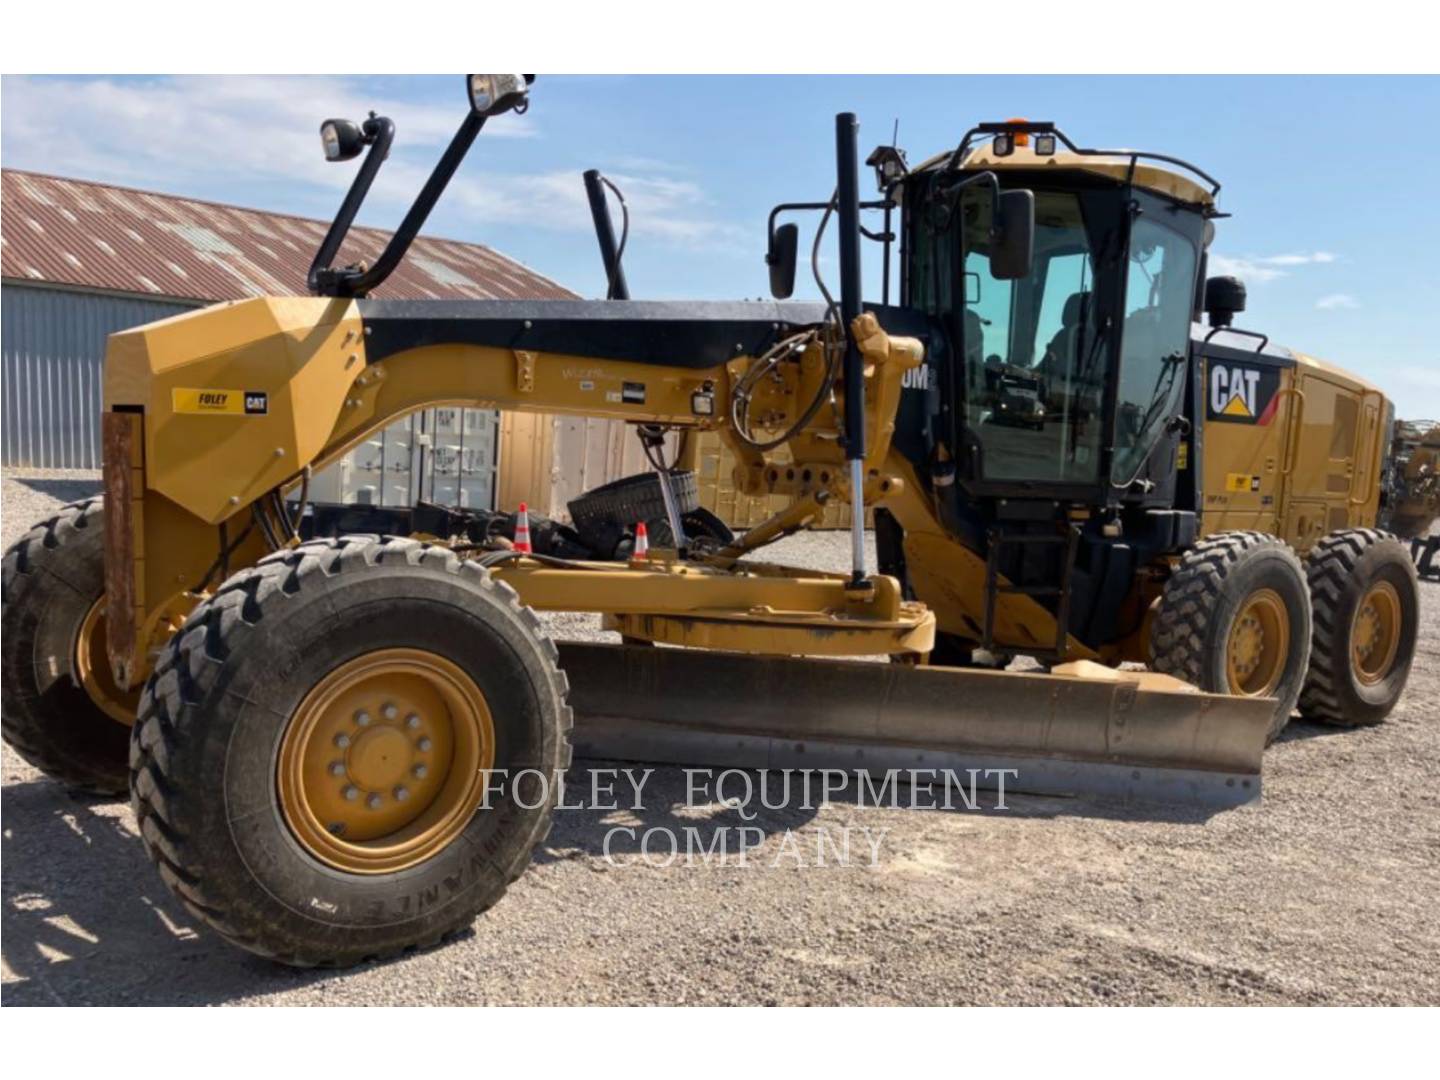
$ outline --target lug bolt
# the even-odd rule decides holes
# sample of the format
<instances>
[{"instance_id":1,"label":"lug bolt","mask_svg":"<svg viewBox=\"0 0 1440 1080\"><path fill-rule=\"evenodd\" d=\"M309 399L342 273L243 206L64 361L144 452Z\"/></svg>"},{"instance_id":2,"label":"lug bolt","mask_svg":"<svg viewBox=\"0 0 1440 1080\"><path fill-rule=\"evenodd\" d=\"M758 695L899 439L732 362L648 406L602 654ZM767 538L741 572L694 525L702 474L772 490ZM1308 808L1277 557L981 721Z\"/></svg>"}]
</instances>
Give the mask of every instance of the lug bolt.
<instances>
[{"instance_id":1,"label":"lug bolt","mask_svg":"<svg viewBox=\"0 0 1440 1080\"><path fill-rule=\"evenodd\" d=\"M398 708L392 703L386 703L382 708L382 714L386 720L394 720L398 715Z\"/></svg>"},{"instance_id":2,"label":"lug bolt","mask_svg":"<svg viewBox=\"0 0 1440 1080\"><path fill-rule=\"evenodd\" d=\"M371 716L364 710L360 710L354 715L355 723L359 726L363 727L368 726L371 722Z\"/></svg>"},{"instance_id":3,"label":"lug bolt","mask_svg":"<svg viewBox=\"0 0 1440 1080\"><path fill-rule=\"evenodd\" d=\"M416 779L424 779L428 774L428 767L424 764L418 764L413 767L412 773Z\"/></svg>"},{"instance_id":4,"label":"lug bolt","mask_svg":"<svg viewBox=\"0 0 1440 1080\"><path fill-rule=\"evenodd\" d=\"M408 799L410 794L407 788L403 786L397 786L394 790L394 796L397 801L404 801Z\"/></svg>"},{"instance_id":5,"label":"lug bolt","mask_svg":"<svg viewBox=\"0 0 1440 1080\"><path fill-rule=\"evenodd\" d=\"M333 740L336 747L344 749L349 746L351 741L348 735L342 732L336 735Z\"/></svg>"},{"instance_id":6,"label":"lug bolt","mask_svg":"<svg viewBox=\"0 0 1440 1080\"><path fill-rule=\"evenodd\" d=\"M406 727L413 730L418 728L420 725L420 719L418 715L413 712L406 717L405 722Z\"/></svg>"},{"instance_id":7,"label":"lug bolt","mask_svg":"<svg viewBox=\"0 0 1440 1080\"><path fill-rule=\"evenodd\" d=\"M346 774L346 768L344 762L336 761L329 766L329 771L332 776L340 777Z\"/></svg>"},{"instance_id":8,"label":"lug bolt","mask_svg":"<svg viewBox=\"0 0 1440 1080\"><path fill-rule=\"evenodd\" d=\"M344 798L348 801L353 801L358 798L359 794L358 789L351 785L347 785L342 792Z\"/></svg>"},{"instance_id":9,"label":"lug bolt","mask_svg":"<svg viewBox=\"0 0 1440 1080\"><path fill-rule=\"evenodd\" d=\"M382 797L378 794L371 794L366 800L368 808L372 809L378 809L381 805L383 801Z\"/></svg>"},{"instance_id":10,"label":"lug bolt","mask_svg":"<svg viewBox=\"0 0 1440 1080\"><path fill-rule=\"evenodd\" d=\"M427 752L431 749L432 745L431 739L428 737L421 737L417 742L418 749L423 752Z\"/></svg>"}]
</instances>

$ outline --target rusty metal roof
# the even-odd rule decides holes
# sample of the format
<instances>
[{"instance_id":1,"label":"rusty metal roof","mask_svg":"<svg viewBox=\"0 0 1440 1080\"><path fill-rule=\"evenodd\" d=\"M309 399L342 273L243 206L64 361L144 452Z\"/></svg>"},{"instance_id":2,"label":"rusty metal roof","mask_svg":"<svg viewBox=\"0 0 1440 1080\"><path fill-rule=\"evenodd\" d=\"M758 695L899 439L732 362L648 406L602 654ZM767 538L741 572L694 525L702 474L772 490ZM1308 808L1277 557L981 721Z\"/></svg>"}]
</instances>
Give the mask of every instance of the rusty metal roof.
<instances>
[{"instance_id":1,"label":"rusty metal roof","mask_svg":"<svg viewBox=\"0 0 1440 1080\"><path fill-rule=\"evenodd\" d=\"M304 295L307 268L329 224L316 220L80 180L7 169L0 170L1 202L0 272L5 279L26 280L135 294L217 301L260 295ZM375 297L395 299L515 299L574 298L575 294L525 266L482 245L421 236ZM388 231L357 227L352 229L337 263L376 259L391 235Z\"/></svg>"}]
</instances>

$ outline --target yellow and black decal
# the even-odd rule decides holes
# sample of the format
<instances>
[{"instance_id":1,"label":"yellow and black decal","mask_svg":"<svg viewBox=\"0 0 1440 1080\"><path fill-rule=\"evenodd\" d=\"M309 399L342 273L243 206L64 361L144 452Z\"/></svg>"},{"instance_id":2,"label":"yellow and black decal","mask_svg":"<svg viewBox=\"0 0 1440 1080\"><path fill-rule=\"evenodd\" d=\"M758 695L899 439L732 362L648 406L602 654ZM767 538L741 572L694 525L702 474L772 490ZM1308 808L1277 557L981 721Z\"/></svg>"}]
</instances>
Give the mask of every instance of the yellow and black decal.
<instances>
[{"instance_id":1,"label":"yellow and black decal","mask_svg":"<svg viewBox=\"0 0 1440 1080\"><path fill-rule=\"evenodd\" d=\"M175 413L193 415L266 415L268 411L268 394L264 391L247 391L232 389L204 388L174 388L172 392L172 408Z\"/></svg>"},{"instance_id":2,"label":"yellow and black decal","mask_svg":"<svg viewBox=\"0 0 1440 1080\"><path fill-rule=\"evenodd\" d=\"M1207 419L1213 421L1267 425L1272 419L1279 399L1280 371L1273 366L1250 363L1232 362L1211 357L1207 363L1206 393Z\"/></svg>"}]
</instances>

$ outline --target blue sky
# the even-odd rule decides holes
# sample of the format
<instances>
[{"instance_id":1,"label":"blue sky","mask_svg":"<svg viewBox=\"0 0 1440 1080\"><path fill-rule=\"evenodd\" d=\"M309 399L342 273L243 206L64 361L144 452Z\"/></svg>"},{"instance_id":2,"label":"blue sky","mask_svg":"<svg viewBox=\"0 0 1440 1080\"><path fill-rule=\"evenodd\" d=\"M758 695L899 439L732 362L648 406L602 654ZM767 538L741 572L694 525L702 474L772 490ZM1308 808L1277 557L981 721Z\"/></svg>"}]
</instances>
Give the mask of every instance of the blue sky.
<instances>
[{"instance_id":1,"label":"blue sky","mask_svg":"<svg viewBox=\"0 0 1440 1080\"><path fill-rule=\"evenodd\" d=\"M427 231L490 244L588 296L604 287L579 177L595 166L617 179L631 203L633 222L625 268L636 298L731 298L764 294L763 237L765 214L776 201L824 198L833 184L833 115L850 109L860 116L862 151L889 138L895 119L912 163L953 144L973 121L1020 116L1057 121L1077 142L1165 151L1195 161L1223 181L1221 207L1235 216L1220 222L1211 262L1246 279L1251 307L1241 323L1371 377L1398 400L1401 416L1440 416L1440 271L1440 201L1435 196L1440 168L1440 79L1249 77L540 77L529 114L487 128ZM320 119L376 107L397 120L398 143L362 223L393 227L466 108L460 77L326 77L311 78L5 78L0 148L4 164L321 217L331 216L354 166L325 166L316 133ZM879 250L871 248L866 270L873 282Z\"/></svg>"}]
</instances>

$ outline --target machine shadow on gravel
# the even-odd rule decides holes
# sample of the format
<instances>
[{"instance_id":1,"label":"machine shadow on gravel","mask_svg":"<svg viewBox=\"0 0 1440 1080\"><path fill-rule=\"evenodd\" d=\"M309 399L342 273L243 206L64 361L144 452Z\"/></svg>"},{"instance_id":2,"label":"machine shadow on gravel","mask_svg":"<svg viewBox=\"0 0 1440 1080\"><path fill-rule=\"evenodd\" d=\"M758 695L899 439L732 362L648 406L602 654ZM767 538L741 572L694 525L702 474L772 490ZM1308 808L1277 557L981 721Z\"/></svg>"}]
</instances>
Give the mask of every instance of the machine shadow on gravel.
<instances>
[{"instance_id":1,"label":"machine shadow on gravel","mask_svg":"<svg viewBox=\"0 0 1440 1080\"><path fill-rule=\"evenodd\" d=\"M127 821L108 810L114 803L71 795L49 780L10 784L4 788L3 910L0 914L4 961L16 980L4 986L4 1005L224 1003L343 977L343 972L293 969L235 951L199 925L159 884L136 893L131 885L148 880L149 861ZM621 819L639 832L652 828L695 829L700 843L711 845L720 829L759 828L765 838L812 825L819 812L797 792L774 808L757 807L751 820L734 807L687 811L686 778L680 766L659 766L644 787L644 804L634 811L623 779L614 795L623 810L583 809L557 812L553 832L534 854L536 864L604 857L605 834ZM1005 810L996 810L984 792L978 809L919 810L915 813L1005 814L1031 818L1080 817L1201 824L1210 816L1204 809L1031 796L1007 791ZM626 767L629 763L586 761L571 769L567 780L573 804L589 793L588 767ZM855 784L829 801L862 812L874 803L859 799ZM612 850L623 859L632 856L635 845L617 841Z\"/></svg>"},{"instance_id":2,"label":"machine shadow on gravel","mask_svg":"<svg viewBox=\"0 0 1440 1080\"><path fill-rule=\"evenodd\" d=\"M73 502L96 495L101 491L102 486L99 478L91 479L44 478L16 476L10 478L36 492L54 499L63 504Z\"/></svg>"},{"instance_id":3,"label":"machine shadow on gravel","mask_svg":"<svg viewBox=\"0 0 1440 1080\"><path fill-rule=\"evenodd\" d=\"M16 981L4 984L3 1005L79 1005L217 1004L295 988L335 977L333 972L289 968L237 951L199 925L157 880L152 883L150 863L126 820L101 810L113 805L105 800L71 795L51 781L35 781L4 786L3 910L0 915L4 962Z\"/></svg>"}]
</instances>

